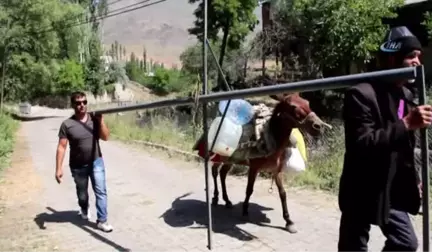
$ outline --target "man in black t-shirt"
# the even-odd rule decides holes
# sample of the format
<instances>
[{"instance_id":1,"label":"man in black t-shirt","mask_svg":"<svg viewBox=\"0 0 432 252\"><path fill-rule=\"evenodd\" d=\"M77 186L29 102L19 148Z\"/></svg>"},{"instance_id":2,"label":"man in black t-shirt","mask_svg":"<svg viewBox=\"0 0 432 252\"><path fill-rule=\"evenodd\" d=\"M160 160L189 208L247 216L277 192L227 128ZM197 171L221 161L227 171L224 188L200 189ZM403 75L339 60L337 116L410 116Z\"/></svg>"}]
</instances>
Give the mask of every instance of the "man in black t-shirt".
<instances>
[{"instance_id":1,"label":"man in black t-shirt","mask_svg":"<svg viewBox=\"0 0 432 252\"><path fill-rule=\"evenodd\" d=\"M90 219L89 206L88 183L90 178L95 195L97 214L97 226L101 231L110 232L114 229L107 221L107 197L105 169L99 144L99 139L106 141L109 135L109 131L105 124L101 115L91 116L87 111L87 102L85 94L81 92L76 92L71 95L71 104L75 111L74 115L62 122L59 132L59 141L56 156L56 172L55 176L58 183L61 183L63 172L62 171L64 155L69 142L70 148L70 155L69 164L74 181L76 185L76 191L78 199L78 203L81 209L81 217L84 219Z\"/></svg>"}]
</instances>

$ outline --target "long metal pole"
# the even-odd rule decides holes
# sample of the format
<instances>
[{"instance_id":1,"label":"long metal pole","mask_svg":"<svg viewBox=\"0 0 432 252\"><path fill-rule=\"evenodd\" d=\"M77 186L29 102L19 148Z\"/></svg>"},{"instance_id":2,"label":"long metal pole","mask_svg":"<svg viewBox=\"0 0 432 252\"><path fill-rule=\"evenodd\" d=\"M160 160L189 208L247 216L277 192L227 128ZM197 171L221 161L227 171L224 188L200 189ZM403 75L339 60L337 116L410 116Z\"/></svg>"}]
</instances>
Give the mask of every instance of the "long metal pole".
<instances>
[{"instance_id":1,"label":"long metal pole","mask_svg":"<svg viewBox=\"0 0 432 252\"><path fill-rule=\"evenodd\" d=\"M422 189L423 193L422 197L423 219L423 252L430 252L430 246L429 215L429 185L430 181L429 166L429 159L428 136L428 128L420 129L420 140L422 171ZM417 73L416 82L419 92L419 104L423 105L427 103L426 98L426 89L424 71L424 66L419 66L415 69Z\"/></svg>"},{"instance_id":2,"label":"long metal pole","mask_svg":"<svg viewBox=\"0 0 432 252\"><path fill-rule=\"evenodd\" d=\"M210 43L208 39L206 39L205 42L207 44L207 48L210 52L213 57L214 62L215 62L218 69L219 75L219 77L222 77L223 82L225 86L226 90L230 91L231 90L230 86L229 86L224 73L218 61L214 52L211 47ZM209 152L212 152L214 148L217 138L220 132L220 130L225 119L230 105L231 104L231 100L228 100L228 101L225 108L223 113L214 138L211 146L209 150Z\"/></svg>"},{"instance_id":3,"label":"long metal pole","mask_svg":"<svg viewBox=\"0 0 432 252\"><path fill-rule=\"evenodd\" d=\"M416 78L416 68L412 67L404 68L380 71L335 77L313 80L309 80L283 84L230 91L207 94L199 96L197 101L200 103L205 103L223 100L258 96L271 95L286 92L303 92L332 89L343 88L362 81L366 81L373 78L385 78L388 80L401 79L412 79ZM103 114L123 112L137 110L148 109L196 104L197 100L193 97L183 97L185 98L168 99L140 104L121 107L96 110L92 112L99 114Z\"/></svg>"},{"instance_id":4,"label":"long metal pole","mask_svg":"<svg viewBox=\"0 0 432 252\"><path fill-rule=\"evenodd\" d=\"M209 175L209 161L208 140L207 109L207 104L205 101L203 104L203 130L204 140L205 162L204 160L205 176L206 198L208 213L208 226L207 230L208 248L210 250L212 250L212 212L210 200ZM208 18L207 14L208 10L208 0L203 0L204 10L204 15L203 19L204 23L203 40L203 89L202 91L203 95L207 95L208 91L208 82L207 47L207 34Z\"/></svg>"}]
</instances>

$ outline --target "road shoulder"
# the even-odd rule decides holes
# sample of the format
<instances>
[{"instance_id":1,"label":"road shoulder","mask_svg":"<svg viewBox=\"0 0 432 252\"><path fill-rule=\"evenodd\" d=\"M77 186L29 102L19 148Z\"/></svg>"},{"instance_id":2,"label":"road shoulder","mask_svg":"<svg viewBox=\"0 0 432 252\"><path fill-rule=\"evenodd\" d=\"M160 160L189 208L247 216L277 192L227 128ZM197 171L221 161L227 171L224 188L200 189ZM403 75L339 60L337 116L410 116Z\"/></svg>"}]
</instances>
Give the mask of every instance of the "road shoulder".
<instances>
[{"instance_id":1,"label":"road shoulder","mask_svg":"<svg viewBox=\"0 0 432 252\"><path fill-rule=\"evenodd\" d=\"M0 180L0 251L52 251L57 248L50 232L41 232L34 220L35 216L44 209L38 202L38 197L43 191L42 181L34 169L27 138L22 124L16 134L16 141L11 159L11 166L2 172Z\"/></svg>"}]
</instances>

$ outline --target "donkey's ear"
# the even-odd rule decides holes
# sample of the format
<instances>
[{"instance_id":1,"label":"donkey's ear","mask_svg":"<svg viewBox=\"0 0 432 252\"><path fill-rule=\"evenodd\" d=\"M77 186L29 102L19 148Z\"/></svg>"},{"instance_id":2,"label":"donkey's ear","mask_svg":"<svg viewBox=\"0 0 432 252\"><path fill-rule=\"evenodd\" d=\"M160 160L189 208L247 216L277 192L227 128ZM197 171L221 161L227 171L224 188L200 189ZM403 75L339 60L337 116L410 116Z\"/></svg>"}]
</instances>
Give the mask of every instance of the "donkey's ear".
<instances>
[{"instance_id":1,"label":"donkey's ear","mask_svg":"<svg viewBox=\"0 0 432 252\"><path fill-rule=\"evenodd\" d=\"M271 98L277 101L280 101L280 97L279 96L281 95L270 95L270 99Z\"/></svg>"},{"instance_id":2,"label":"donkey's ear","mask_svg":"<svg viewBox=\"0 0 432 252\"><path fill-rule=\"evenodd\" d=\"M284 100L285 96L284 94L277 94L275 95L270 95L271 98L277 101L281 101L280 102Z\"/></svg>"}]
</instances>

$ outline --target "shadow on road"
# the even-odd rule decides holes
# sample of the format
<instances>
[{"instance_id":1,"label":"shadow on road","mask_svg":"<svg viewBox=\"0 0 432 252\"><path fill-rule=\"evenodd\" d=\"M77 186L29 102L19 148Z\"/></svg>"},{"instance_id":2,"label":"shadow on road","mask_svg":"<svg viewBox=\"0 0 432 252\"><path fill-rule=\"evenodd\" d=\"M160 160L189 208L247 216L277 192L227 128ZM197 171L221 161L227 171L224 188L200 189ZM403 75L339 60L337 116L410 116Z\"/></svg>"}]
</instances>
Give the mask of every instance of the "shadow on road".
<instances>
[{"instance_id":1,"label":"shadow on road","mask_svg":"<svg viewBox=\"0 0 432 252\"><path fill-rule=\"evenodd\" d=\"M269 211L274 209L272 208L267 208L254 203L249 203L249 221L242 217L241 213L242 207L242 203L237 203L232 209L228 209L224 206L212 207L213 227L213 232L224 234L242 241L249 241L257 238L257 237L239 227L240 224L251 223L256 225L281 229L280 227L276 227L268 224L271 221L263 211ZM208 224L207 215L207 206L206 202L194 199L183 199L192 193L187 193L175 199L172 204L171 208L164 212L160 217L164 219L165 223L173 227L207 228ZM189 227L197 223L200 227Z\"/></svg>"},{"instance_id":2,"label":"shadow on road","mask_svg":"<svg viewBox=\"0 0 432 252\"><path fill-rule=\"evenodd\" d=\"M46 222L53 223L70 223L78 227L88 233L96 239L112 247L118 251L130 251L130 249L124 247L116 243L97 233L98 232L91 229L97 229L96 223L91 222L84 220L78 215L77 211L57 211L50 207L46 209L52 213L45 212L37 215L34 220L40 229L46 229L45 224Z\"/></svg>"},{"instance_id":3,"label":"shadow on road","mask_svg":"<svg viewBox=\"0 0 432 252\"><path fill-rule=\"evenodd\" d=\"M21 121L34 121L48 119L55 118L59 118L63 116L60 116L27 116L23 116L12 113L10 113L13 119Z\"/></svg>"}]
</instances>

